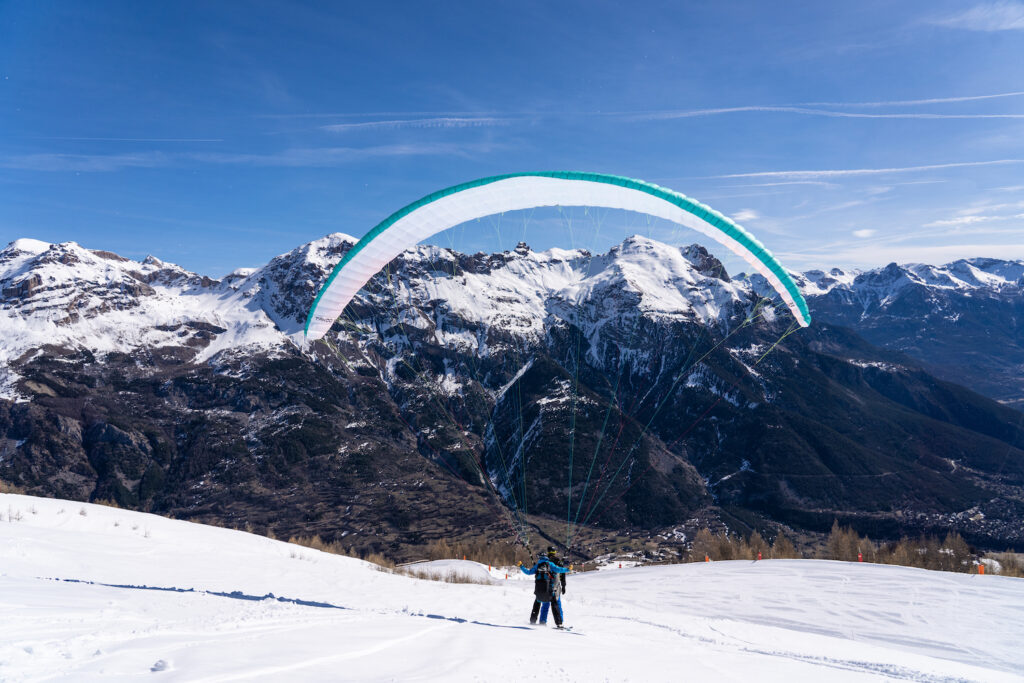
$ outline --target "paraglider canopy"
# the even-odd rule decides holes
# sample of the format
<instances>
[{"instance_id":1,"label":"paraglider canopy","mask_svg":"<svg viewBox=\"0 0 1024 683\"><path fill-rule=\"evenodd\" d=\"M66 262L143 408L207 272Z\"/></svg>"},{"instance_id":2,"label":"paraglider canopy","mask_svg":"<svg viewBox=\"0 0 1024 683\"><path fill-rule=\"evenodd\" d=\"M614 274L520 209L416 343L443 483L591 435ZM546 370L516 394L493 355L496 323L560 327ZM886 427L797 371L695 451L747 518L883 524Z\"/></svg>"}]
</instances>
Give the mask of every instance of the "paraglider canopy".
<instances>
[{"instance_id":1,"label":"paraglider canopy","mask_svg":"<svg viewBox=\"0 0 1024 683\"><path fill-rule=\"evenodd\" d=\"M807 327L811 320L806 302L786 270L756 238L729 218L682 194L644 181L613 175L568 171L508 174L488 177L454 186L431 194L397 211L368 232L345 256L333 271L313 303L307 319L305 334L308 340L318 340L326 334L352 298L377 272L406 249L446 229L475 219L510 211L553 206L585 206L627 210L658 217L695 230L717 241L742 258L766 279L786 304L800 326Z\"/></svg>"}]
</instances>

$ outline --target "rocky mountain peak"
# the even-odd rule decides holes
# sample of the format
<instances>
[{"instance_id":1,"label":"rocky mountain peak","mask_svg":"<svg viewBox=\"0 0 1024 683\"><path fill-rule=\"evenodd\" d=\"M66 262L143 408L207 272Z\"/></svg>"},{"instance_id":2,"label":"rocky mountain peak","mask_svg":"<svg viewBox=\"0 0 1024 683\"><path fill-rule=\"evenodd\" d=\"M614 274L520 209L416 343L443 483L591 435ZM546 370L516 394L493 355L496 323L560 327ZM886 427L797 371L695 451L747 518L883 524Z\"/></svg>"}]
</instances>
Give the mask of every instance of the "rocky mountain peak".
<instances>
[{"instance_id":1,"label":"rocky mountain peak","mask_svg":"<svg viewBox=\"0 0 1024 683\"><path fill-rule=\"evenodd\" d=\"M704 247L698 244L693 244L681 248L681 252L686 259L692 263L699 273L708 277L716 278L728 282L732 282L723 264Z\"/></svg>"}]
</instances>

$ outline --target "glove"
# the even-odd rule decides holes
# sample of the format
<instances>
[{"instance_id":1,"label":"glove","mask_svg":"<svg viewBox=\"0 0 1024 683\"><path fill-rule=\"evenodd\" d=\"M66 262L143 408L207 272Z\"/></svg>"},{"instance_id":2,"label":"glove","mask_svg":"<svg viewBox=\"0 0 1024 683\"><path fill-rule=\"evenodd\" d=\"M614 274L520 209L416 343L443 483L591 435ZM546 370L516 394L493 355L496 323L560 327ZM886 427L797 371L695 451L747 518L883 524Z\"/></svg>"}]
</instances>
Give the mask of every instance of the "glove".
<instances>
[{"instance_id":1,"label":"glove","mask_svg":"<svg viewBox=\"0 0 1024 683\"><path fill-rule=\"evenodd\" d=\"M518 567L522 568L523 564L520 560L518 563Z\"/></svg>"}]
</instances>

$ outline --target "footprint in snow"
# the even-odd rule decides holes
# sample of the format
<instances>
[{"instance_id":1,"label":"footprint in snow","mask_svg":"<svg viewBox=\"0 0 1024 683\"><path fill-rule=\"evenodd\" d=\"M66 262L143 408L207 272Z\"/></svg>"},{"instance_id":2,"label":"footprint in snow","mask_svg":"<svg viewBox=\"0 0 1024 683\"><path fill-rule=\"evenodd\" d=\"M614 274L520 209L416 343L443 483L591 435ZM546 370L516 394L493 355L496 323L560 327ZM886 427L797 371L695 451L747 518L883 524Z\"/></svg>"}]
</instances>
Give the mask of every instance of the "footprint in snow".
<instances>
[{"instance_id":1,"label":"footprint in snow","mask_svg":"<svg viewBox=\"0 0 1024 683\"><path fill-rule=\"evenodd\" d=\"M167 670L169 668L169 664L164 660L160 659L150 669L151 672L158 672Z\"/></svg>"}]
</instances>

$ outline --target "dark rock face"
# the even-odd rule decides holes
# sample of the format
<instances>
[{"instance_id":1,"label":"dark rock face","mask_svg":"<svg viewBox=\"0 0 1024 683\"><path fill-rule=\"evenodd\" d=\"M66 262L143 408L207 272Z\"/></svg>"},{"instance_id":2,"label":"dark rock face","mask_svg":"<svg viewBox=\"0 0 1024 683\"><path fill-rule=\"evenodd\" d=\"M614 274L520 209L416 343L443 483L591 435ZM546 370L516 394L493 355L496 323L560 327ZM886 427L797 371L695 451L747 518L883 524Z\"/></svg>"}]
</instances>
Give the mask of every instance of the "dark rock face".
<instances>
[{"instance_id":1,"label":"dark rock face","mask_svg":"<svg viewBox=\"0 0 1024 683\"><path fill-rule=\"evenodd\" d=\"M202 317L153 322L161 344L101 352L63 346L39 346L8 363L23 401L0 400L0 476L35 493L79 499L113 499L123 506L288 535L311 534L408 559L433 539L512 538L524 525L532 536L561 534L567 523L645 535L711 517L726 519L737 530L785 525L824 532L836 518L876 537L957 529L974 542L1000 548L1024 541L1024 432L1020 413L930 374L911 353L879 349L848 328L821 322L787 337L788 315L769 316L756 293L728 279L717 260L698 246L681 250L634 239L603 256L582 252L546 261L523 245L503 254L466 256L438 248L405 253L365 289L327 340L301 350L282 334L276 346L232 348L221 341L237 329ZM269 316L283 333L300 330L310 300L351 242L338 239L298 248L254 272L211 282L151 259L136 265L97 255L111 263L148 269L144 287L182 286L223 297L241 295L241 307ZM854 303L905 319L932 299L924 288L907 285L902 307L836 288L816 301L818 320ZM671 280L653 304L624 261L639 254L675 265ZM92 316L117 297L145 299L146 290L103 291L86 281ZM564 288L526 290L523 276L575 273ZM890 267L870 281L877 292L910 276ZM13 295L19 310L48 303L37 291ZM693 307L665 312L673 292L682 292ZM34 266L17 274L19 283L37 274Z\"/></svg>"},{"instance_id":2,"label":"dark rock face","mask_svg":"<svg viewBox=\"0 0 1024 683\"><path fill-rule=\"evenodd\" d=\"M133 357L92 364L85 359L36 362L29 374L50 391L37 394L31 403L0 404L0 431L7 439L0 465L3 478L23 485L32 493L80 499L111 499L123 506L235 526L249 525L284 536L318 533L328 538L346 538L356 547L401 556L436 538L462 537L485 530L507 536L502 519L480 489L441 472L420 454L380 379L360 375L293 353L275 359L243 358L225 363L218 374L207 367L169 366L140 370ZM469 526L458 530L443 511L448 505Z\"/></svg>"},{"instance_id":3,"label":"dark rock face","mask_svg":"<svg viewBox=\"0 0 1024 683\"><path fill-rule=\"evenodd\" d=\"M708 252L703 246L695 244L681 249L683 256L692 263L696 271L703 275L720 279L726 282L731 282L730 278L723 265L719 260Z\"/></svg>"},{"instance_id":4,"label":"dark rock face","mask_svg":"<svg viewBox=\"0 0 1024 683\"><path fill-rule=\"evenodd\" d=\"M578 378L548 357L535 357L527 371L509 385L496 406L490 421L486 455L489 470L500 483L510 505L557 517L565 513L582 523L591 523L608 528L669 526L684 521L711 502L703 481L682 450L674 454L653 433L646 433L641 423L624 413L605 397L578 383Z\"/></svg>"}]
</instances>

